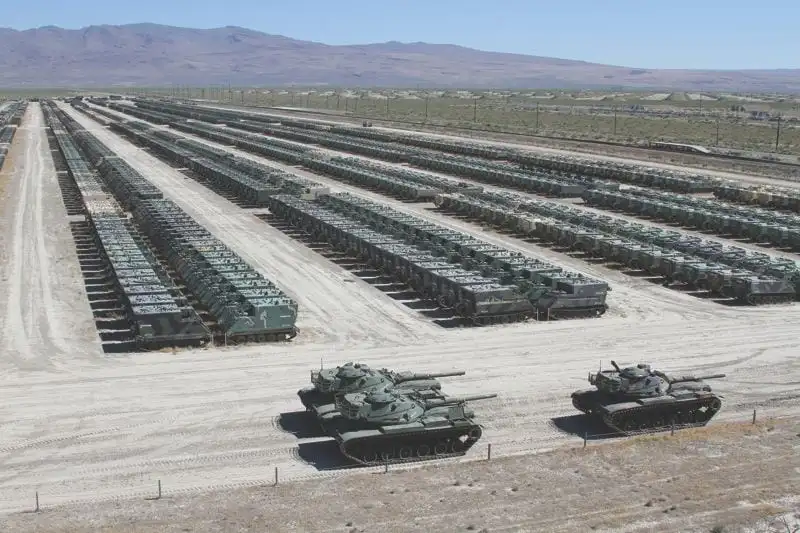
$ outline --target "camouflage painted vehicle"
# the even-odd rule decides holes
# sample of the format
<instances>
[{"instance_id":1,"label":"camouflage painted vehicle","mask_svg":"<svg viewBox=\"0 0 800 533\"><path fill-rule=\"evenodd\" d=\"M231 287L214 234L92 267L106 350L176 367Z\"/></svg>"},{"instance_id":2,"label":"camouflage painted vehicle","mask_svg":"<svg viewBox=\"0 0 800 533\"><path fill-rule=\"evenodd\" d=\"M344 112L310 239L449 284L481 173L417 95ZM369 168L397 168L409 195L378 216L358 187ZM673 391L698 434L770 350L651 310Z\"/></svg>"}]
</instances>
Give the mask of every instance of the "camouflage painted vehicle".
<instances>
[{"instance_id":1,"label":"camouflage painted vehicle","mask_svg":"<svg viewBox=\"0 0 800 533\"><path fill-rule=\"evenodd\" d=\"M364 465L384 464L415 460L437 459L464 455L482 437L482 428L473 419L475 414L467 408L466 402L492 398L498 395L492 394L458 397L451 397L434 390L403 392L389 388L388 389L348 394L336 398L336 406L339 414L324 424L327 433L336 439L342 454L351 460Z\"/></svg>"},{"instance_id":2,"label":"camouflage painted vehicle","mask_svg":"<svg viewBox=\"0 0 800 533\"><path fill-rule=\"evenodd\" d=\"M306 409L311 410L324 405L334 405L335 396L347 393L364 392L392 387L402 384L403 390L413 390L422 389L439 390L441 385L436 378L466 375L464 371L457 371L438 373L425 373L397 372L386 369L373 369L364 364L349 362L343 365L332 368L322 368L318 371L311 371L311 385L298 391L298 396Z\"/></svg>"},{"instance_id":3,"label":"camouflage painted vehicle","mask_svg":"<svg viewBox=\"0 0 800 533\"><path fill-rule=\"evenodd\" d=\"M572 401L575 408L587 414L600 416L608 427L624 434L640 433L678 427L704 426L722 407L721 397L713 393L710 386L702 380L724 378L726 374L717 374L705 376L691 376L671 377L644 364L622 368L612 361L615 370L600 371L595 374L589 374L589 382L596 388L577 391L572 394Z\"/></svg>"}]
</instances>

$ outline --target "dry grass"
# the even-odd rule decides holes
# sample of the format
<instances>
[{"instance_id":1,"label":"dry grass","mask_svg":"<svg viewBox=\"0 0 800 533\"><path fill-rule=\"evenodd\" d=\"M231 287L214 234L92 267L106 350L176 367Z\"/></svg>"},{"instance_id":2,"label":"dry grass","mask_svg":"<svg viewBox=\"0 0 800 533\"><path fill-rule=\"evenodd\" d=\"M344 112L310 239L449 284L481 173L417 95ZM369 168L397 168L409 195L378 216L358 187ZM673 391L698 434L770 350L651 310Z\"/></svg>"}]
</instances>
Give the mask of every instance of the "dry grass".
<instances>
[{"instance_id":1,"label":"dry grass","mask_svg":"<svg viewBox=\"0 0 800 533\"><path fill-rule=\"evenodd\" d=\"M756 423L722 423L706 428L682 431L673 436L650 436L560 450L539 455L514 457L342 477L332 477L266 487L188 496L169 496L159 501L110 502L6 517L9 532L80 532L99 531L114 533L260 531L488 531L637 531L742 531L741 524L762 524L766 518L798 512L786 498L796 496L797 478L793 449L800 436L797 418Z\"/></svg>"}]
</instances>

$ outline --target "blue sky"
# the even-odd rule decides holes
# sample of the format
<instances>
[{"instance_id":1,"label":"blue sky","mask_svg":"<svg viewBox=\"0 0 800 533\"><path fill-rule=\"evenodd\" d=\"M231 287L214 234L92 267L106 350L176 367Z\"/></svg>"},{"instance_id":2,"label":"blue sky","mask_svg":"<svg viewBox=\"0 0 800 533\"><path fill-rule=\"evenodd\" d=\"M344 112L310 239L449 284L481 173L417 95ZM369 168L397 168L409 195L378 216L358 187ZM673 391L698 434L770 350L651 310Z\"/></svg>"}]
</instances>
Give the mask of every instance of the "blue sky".
<instances>
[{"instance_id":1,"label":"blue sky","mask_svg":"<svg viewBox=\"0 0 800 533\"><path fill-rule=\"evenodd\" d=\"M796 0L731 1L705 0L564 0L506 0L383 0L304 0L275 2L268 0L189 1L176 0L26 0L2 11L0 26L22 29L51 25L74 29L95 24L119 24L146 22L201 28L235 25L294 38L334 44L349 44L392 41L450 43L486 50L548 56L635 67L664 68L800 68L800 3Z\"/></svg>"}]
</instances>

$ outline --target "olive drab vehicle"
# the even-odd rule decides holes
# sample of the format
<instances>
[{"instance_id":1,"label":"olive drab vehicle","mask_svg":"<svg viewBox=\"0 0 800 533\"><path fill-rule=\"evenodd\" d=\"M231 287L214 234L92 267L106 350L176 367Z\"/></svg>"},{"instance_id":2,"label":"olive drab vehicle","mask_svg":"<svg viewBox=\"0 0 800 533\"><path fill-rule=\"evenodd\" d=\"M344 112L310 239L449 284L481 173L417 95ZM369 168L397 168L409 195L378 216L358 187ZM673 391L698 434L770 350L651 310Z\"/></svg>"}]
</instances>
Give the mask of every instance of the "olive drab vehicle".
<instances>
[{"instance_id":1,"label":"olive drab vehicle","mask_svg":"<svg viewBox=\"0 0 800 533\"><path fill-rule=\"evenodd\" d=\"M589 374L589 382L596 388L577 391L572 394L573 405L579 410L587 414L600 416L608 427L624 434L638 433L678 427L704 426L712 419L722 406L721 397L713 393L710 386L702 380L724 378L726 374L717 374L705 376L691 376L671 377L644 364L621 368L612 360L613 370L602 370L595 374Z\"/></svg>"},{"instance_id":2,"label":"olive drab vehicle","mask_svg":"<svg viewBox=\"0 0 800 533\"><path fill-rule=\"evenodd\" d=\"M382 389L402 385L403 390L412 390L425 389L437 390L441 389L441 385L435 378L465 375L465 371L457 371L438 373L423 373L397 372L386 369L372 369L368 365L350 362L334 368L322 368L318 371L311 371L311 384L297 392L305 408L310 411L319 406L333 404L336 396L340 394L360 392Z\"/></svg>"},{"instance_id":3,"label":"olive drab vehicle","mask_svg":"<svg viewBox=\"0 0 800 533\"><path fill-rule=\"evenodd\" d=\"M336 404L339 414L325 425L327 432L338 442L341 453L351 460L364 465L386 464L414 460L436 459L464 455L482 436L482 428L473 419L475 414L467 408L467 402L497 397L492 394L459 397L453 397L434 390L404 391L388 388L380 390L341 395L336 398Z\"/></svg>"}]
</instances>

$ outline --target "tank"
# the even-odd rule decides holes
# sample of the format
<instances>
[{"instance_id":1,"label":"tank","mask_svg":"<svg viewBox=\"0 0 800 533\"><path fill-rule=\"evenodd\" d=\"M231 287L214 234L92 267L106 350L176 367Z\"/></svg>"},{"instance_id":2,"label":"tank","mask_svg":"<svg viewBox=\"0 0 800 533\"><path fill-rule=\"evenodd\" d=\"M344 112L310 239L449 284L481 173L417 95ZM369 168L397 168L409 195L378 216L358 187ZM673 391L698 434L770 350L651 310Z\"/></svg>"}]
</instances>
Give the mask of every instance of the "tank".
<instances>
[{"instance_id":1,"label":"tank","mask_svg":"<svg viewBox=\"0 0 800 533\"><path fill-rule=\"evenodd\" d=\"M373 369L365 364L349 362L343 365L332 368L322 368L318 371L311 371L311 385L298 391L298 395L306 410L312 410L318 406L334 403L335 397L340 394L359 392L382 389L402 384L404 390L426 389L435 390L441 389L441 385L436 378L466 375L464 371L457 371L438 373L425 373L397 372L386 369Z\"/></svg>"},{"instance_id":2,"label":"tank","mask_svg":"<svg viewBox=\"0 0 800 533\"><path fill-rule=\"evenodd\" d=\"M387 388L379 390L341 395L335 400L339 415L324 424L328 434L335 438L343 455L352 461L365 465L387 464L415 460L439 459L464 455L482 436L482 428L473 419L475 414L467 408L467 402L493 398L498 395L490 394L459 397L448 396L436 390L424 390L400 393L397 389Z\"/></svg>"},{"instance_id":3,"label":"tank","mask_svg":"<svg viewBox=\"0 0 800 533\"><path fill-rule=\"evenodd\" d=\"M573 406L587 414L599 416L608 427L624 434L640 433L678 427L704 426L713 418L722 406L721 397L713 393L710 386L703 380L724 378L725 374L671 377L644 364L621 368L612 360L613 370L602 370L595 374L589 374L589 382L596 388L577 391L572 394Z\"/></svg>"}]
</instances>

